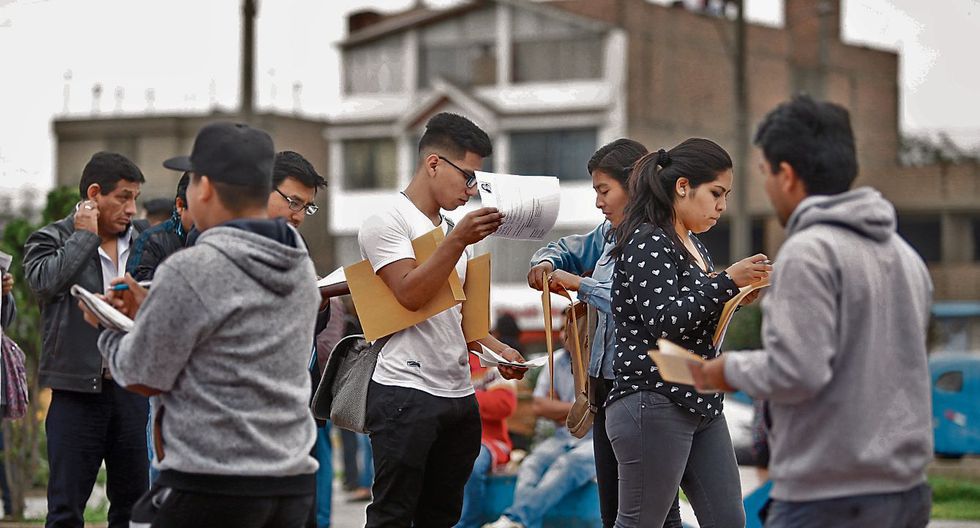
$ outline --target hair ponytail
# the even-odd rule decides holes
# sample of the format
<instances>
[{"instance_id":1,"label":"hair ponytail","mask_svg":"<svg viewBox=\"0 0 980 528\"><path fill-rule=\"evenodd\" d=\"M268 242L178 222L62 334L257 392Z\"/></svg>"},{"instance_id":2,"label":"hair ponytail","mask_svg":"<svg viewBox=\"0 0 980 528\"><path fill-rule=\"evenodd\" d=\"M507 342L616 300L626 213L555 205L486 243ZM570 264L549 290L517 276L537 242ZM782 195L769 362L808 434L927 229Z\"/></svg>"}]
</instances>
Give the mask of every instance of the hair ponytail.
<instances>
[{"instance_id":1,"label":"hair ponytail","mask_svg":"<svg viewBox=\"0 0 980 528\"><path fill-rule=\"evenodd\" d=\"M614 258L621 256L632 235L642 224L651 224L664 230L684 252L688 259L694 260L676 234L674 209L675 195L674 190L677 180L682 177L687 178L693 190L704 183L715 181L721 172L732 168L731 156L720 146L711 140L691 137L668 151L662 149L646 155L636 162L629 181L629 200L622 221L615 231L616 244L610 254Z\"/></svg>"}]
</instances>

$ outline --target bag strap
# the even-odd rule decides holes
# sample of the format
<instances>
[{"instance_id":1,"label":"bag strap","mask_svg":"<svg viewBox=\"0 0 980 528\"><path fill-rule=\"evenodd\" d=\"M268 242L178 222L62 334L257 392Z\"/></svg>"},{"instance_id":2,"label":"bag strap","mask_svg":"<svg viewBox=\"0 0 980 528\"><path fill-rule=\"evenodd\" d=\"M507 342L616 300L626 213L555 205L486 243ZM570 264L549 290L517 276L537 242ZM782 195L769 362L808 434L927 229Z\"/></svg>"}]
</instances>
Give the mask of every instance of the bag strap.
<instances>
[{"instance_id":1,"label":"bag strap","mask_svg":"<svg viewBox=\"0 0 980 528\"><path fill-rule=\"evenodd\" d=\"M546 288L542 290L542 307L545 326L545 336L549 362L549 369L551 378L550 389L550 397L554 400L554 358L553 335L553 323L551 313L551 293L549 284L551 273L545 275L545 284ZM574 308L574 301L569 309L573 338L572 350L567 351L571 354L573 364L580 364L582 356L577 321ZM586 381L581 368L573 368L573 375L576 391L584 391ZM558 294L572 301L570 293L563 286L559 286Z\"/></svg>"}]
</instances>

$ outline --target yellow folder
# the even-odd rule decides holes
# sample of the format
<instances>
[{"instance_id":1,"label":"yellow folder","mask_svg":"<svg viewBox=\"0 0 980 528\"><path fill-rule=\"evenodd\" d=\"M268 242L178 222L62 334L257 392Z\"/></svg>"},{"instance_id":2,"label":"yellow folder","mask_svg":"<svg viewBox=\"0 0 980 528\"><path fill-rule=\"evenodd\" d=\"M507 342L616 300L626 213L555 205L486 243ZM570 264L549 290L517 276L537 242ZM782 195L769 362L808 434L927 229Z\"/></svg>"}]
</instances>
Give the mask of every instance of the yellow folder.
<instances>
[{"instance_id":1,"label":"yellow folder","mask_svg":"<svg viewBox=\"0 0 980 528\"><path fill-rule=\"evenodd\" d=\"M454 270L446 282L436 295L416 311L409 310L400 304L394 294L374 271L369 261L365 260L344 268L345 273L355 307L363 329L366 340L371 341L384 337L419 323L458 304L466 299L460 278ZM440 227L412 241L416 260L420 265L429 259L445 236Z\"/></svg>"},{"instance_id":2,"label":"yellow folder","mask_svg":"<svg viewBox=\"0 0 980 528\"><path fill-rule=\"evenodd\" d=\"M490 289L491 267L491 253L486 253L469 260L467 264L466 279L463 289L466 298L462 305L462 325L465 341L469 343L486 337L490 332Z\"/></svg>"}]
</instances>

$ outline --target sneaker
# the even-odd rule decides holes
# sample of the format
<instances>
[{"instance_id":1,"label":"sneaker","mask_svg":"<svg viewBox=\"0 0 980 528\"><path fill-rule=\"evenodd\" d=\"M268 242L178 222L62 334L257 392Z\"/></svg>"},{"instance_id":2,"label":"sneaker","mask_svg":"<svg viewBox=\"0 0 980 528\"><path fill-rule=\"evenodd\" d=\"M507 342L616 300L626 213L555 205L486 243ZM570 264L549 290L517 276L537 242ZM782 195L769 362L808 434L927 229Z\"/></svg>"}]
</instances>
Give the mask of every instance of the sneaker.
<instances>
[{"instance_id":1,"label":"sneaker","mask_svg":"<svg viewBox=\"0 0 980 528\"><path fill-rule=\"evenodd\" d=\"M500 518L495 521L491 523L486 524L481 528L526 528L523 524L516 522L505 516L501 516Z\"/></svg>"}]
</instances>

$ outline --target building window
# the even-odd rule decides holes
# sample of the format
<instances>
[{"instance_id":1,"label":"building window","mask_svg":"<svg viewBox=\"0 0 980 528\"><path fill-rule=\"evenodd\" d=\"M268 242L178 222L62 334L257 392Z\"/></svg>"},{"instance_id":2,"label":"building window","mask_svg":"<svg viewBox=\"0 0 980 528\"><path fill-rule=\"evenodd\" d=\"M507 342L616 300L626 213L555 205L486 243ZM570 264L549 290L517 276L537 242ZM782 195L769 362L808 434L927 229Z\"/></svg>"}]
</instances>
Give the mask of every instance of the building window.
<instances>
[{"instance_id":1,"label":"building window","mask_svg":"<svg viewBox=\"0 0 980 528\"><path fill-rule=\"evenodd\" d=\"M561 129L545 131L515 132L511 133L511 157L510 172L525 175L534 175L557 176L563 181L590 180L591 176L587 170L587 163L596 149L597 131L594 127L585 129Z\"/></svg>"},{"instance_id":2,"label":"building window","mask_svg":"<svg viewBox=\"0 0 980 528\"><path fill-rule=\"evenodd\" d=\"M489 44L464 46L436 46L428 47L423 50L420 65L419 88L427 88L431 86L431 81L436 78L441 78L461 86L477 86L494 84L496 80L496 46Z\"/></svg>"},{"instance_id":3,"label":"building window","mask_svg":"<svg viewBox=\"0 0 980 528\"><path fill-rule=\"evenodd\" d=\"M420 33L420 48L418 85L421 89L430 87L433 79L441 78L464 87L494 84L496 80L497 59L496 42L496 8L480 10L424 28Z\"/></svg>"},{"instance_id":4,"label":"building window","mask_svg":"<svg viewBox=\"0 0 980 528\"><path fill-rule=\"evenodd\" d=\"M352 94L387 93L397 93L403 91L404 83L404 61L403 42L401 38L389 38L380 42L351 49L344 52L344 66L345 70L344 83L345 93Z\"/></svg>"},{"instance_id":5,"label":"building window","mask_svg":"<svg viewBox=\"0 0 980 528\"><path fill-rule=\"evenodd\" d=\"M942 233L941 220L938 215L920 216L901 215L898 219L898 233L917 251L924 261L931 263L942 261Z\"/></svg>"},{"instance_id":6,"label":"building window","mask_svg":"<svg viewBox=\"0 0 980 528\"><path fill-rule=\"evenodd\" d=\"M395 140L386 139L364 139L344 141L343 146L344 178L345 188L353 190L368 189L388 189L395 188L397 184L397 161Z\"/></svg>"},{"instance_id":7,"label":"building window","mask_svg":"<svg viewBox=\"0 0 980 528\"><path fill-rule=\"evenodd\" d=\"M973 260L976 262L980 262L980 217L973 218L971 223L973 238Z\"/></svg>"},{"instance_id":8,"label":"building window","mask_svg":"<svg viewBox=\"0 0 980 528\"><path fill-rule=\"evenodd\" d=\"M529 10L515 9L513 21L513 80L517 83L601 78L603 70L605 34L568 20Z\"/></svg>"},{"instance_id":9,"label":"building window","mask_svg":"<svg viewBox=\"0 0 980 528\"><path fill-rule=\"evenodd\" d=\"M583 38L572 40L550 40L515 42L513 48L513 77L515 82L534 82L585 79L595 79L601 77L602 71L603 41L599 36L584 35Z\"/></svg>"}]
</instances>

